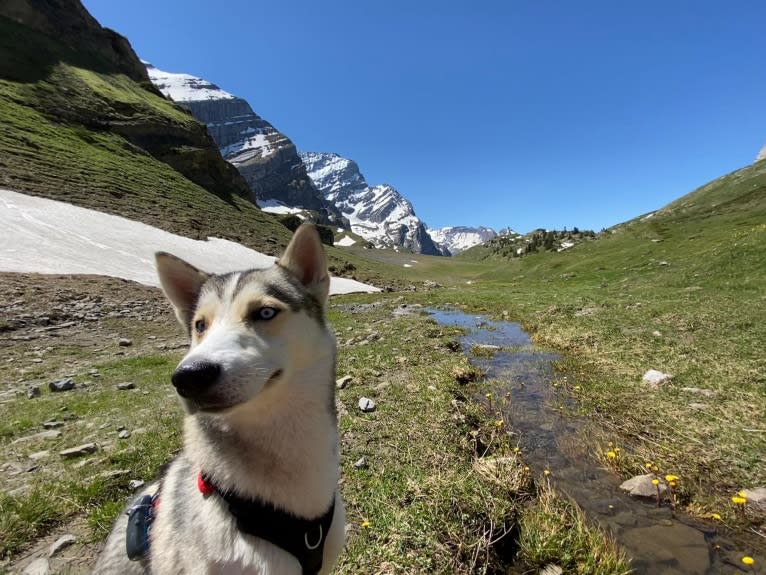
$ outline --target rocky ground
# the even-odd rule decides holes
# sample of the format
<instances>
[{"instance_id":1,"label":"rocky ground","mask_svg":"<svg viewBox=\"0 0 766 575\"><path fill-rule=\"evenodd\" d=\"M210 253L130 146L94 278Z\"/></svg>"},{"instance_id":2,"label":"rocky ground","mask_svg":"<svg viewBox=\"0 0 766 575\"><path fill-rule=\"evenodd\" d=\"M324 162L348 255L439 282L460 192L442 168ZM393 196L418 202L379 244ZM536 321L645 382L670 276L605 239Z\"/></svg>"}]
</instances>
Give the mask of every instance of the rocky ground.
<instances>
[{"instance_id":1,"label":"rocky ground","mask_svg":"<svg viewBox=\"0 0 766 575\"><path fill-rule=\"evenodd\" d=\"M67 406L89 401L93 403L101 385L122 386L125 393L141 393L130 380L115 384L102 376L98 367L112 361L152 354L179 354L187 344L160 290L121 280L98 276L56 276L0 273L0 422L0 435L3 439L0 449L0 495L23 495L40 482L66 475L68 463L60 452L76 443L80 446L91 444L82 433L96 434L98 452L109 453L110 442L123 441L141 429L118 429L122 420L110 413L83 416L87 411ZM31 547L15 555L12 563L0 563L0 572L37 573L88 573L99 544L92 542L92 530L82 516L76 515L71 520L50 530ZM75 465L82 469L98 463L89 457L81 458ZM41 408L50 412L36 417Z\"/></svg>"}]
</instances>

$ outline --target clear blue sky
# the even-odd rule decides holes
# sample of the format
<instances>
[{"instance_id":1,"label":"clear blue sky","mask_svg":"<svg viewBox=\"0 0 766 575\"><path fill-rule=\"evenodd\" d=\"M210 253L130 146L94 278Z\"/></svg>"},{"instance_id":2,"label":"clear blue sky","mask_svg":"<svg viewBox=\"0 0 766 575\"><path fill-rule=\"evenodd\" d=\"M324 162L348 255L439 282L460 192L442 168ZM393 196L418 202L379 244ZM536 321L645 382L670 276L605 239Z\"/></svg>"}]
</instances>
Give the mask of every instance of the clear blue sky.
<instances>
[{"instance_id":1,"label":"clear blue sky","mask_svg":"<svg viewBox=\"0 0 766 575\"><path fill-rule=\"evenodd\" d=\"M408 1L200 0L84 0L84 4L101 23L127 36L139 55L164 70L196 74L249 101L256 112L290 137L300 150L336 152L357 161L369 184L390 183L412 201L418 215L434 228L449 225L486 225L527 231L535 227L600 229L659 207L714 178L752 162L766 138L766 2L759 0L587 1L513 0L481 1Z\"/></svg>"}]
</instances>

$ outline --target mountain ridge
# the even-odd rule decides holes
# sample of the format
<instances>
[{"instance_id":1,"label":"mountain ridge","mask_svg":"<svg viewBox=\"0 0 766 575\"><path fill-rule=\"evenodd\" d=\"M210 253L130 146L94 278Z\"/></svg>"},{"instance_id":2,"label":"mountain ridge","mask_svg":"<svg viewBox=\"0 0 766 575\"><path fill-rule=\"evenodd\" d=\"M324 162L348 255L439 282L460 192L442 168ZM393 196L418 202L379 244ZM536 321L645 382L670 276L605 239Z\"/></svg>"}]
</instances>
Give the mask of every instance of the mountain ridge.
<instances>
[{"instance_id":1,"label":"mountain ridge","mask_svg":"<svg viewBox=\"0 0 766 575\"><path fill-rule=\"evenodd\" d=\"M306 166L307 172L325 198L337 206L350 223L352 231L368 240L376 247L408 250L429 255L449 255L448 251L436 244L427 232L426 226L415 213L412 203L400 194L393 186L386 184L371 186L367 183L356 162L334 153L312 152L301 152L300 157Z\"/></svg>"},{"instance_id":2,"label":"mountain ridge","mask_svg":"<svg viewBox=\"0 0 766 575\"><path fill-rule=\"evenodd\" d=\"M275 202L299 211L307 210L318 223L349 228L339 210L323 198L307 174L294 143L267 121L255 113L249 103L206 80L189 74L163 71L149 62L144 61L149 78L164 95L191 112L194 117L205 125L225 160L235 167L246 181L255 201L270 211Z\"/></svg>"}]
</instances>

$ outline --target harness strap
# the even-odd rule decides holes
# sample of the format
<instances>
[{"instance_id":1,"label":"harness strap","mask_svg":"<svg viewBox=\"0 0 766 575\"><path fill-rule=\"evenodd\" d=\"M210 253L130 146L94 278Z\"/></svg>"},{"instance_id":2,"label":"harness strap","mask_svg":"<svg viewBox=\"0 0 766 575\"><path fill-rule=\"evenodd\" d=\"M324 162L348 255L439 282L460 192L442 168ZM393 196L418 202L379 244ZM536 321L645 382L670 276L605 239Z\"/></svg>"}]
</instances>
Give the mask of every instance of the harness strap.
<instances>
[{"instance_id":1,"label":"harness strap","mask_svg":"<svg viewBox=\"0 0 766 575\"><path fill-rule=\"evenodd\" d=\"M235 517L238 529L242 532L265 540L283 549L297 558L301 566L304 575L316 575L322 567L324 545L331 526L335 507L335 496L325 514L313 519L302 518L259 499L243 498L232 492L222 491L201 472L197 478L199 490L206 496L216 492L227 504L230 512Z\"/></svg>"}]
</instances>

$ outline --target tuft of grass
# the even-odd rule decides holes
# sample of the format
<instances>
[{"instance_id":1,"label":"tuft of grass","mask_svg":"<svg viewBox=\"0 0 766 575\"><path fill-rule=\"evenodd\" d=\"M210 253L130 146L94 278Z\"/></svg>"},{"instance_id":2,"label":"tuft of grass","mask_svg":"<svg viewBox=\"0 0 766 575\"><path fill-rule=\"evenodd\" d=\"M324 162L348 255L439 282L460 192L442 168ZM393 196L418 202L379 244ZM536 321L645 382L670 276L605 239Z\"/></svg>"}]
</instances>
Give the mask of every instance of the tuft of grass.
<instances>
[{"instance_id":1,"label":"tuft of grass","mask_svg":"<svg viewBox=\"0 0 766 575\"><path fill-rule=\"evenodd\" d=\"M628 575L631 571L627 558L607 535L589 523L579 508L573 503L555 494L547 482L543 481L539 486L536 499L522 517L520 525L519 546L519 554L530 569L541 568L549 564L555 564L561 567L565 573L571 573L579 575Z\"/></svg>"}]
</instances>

